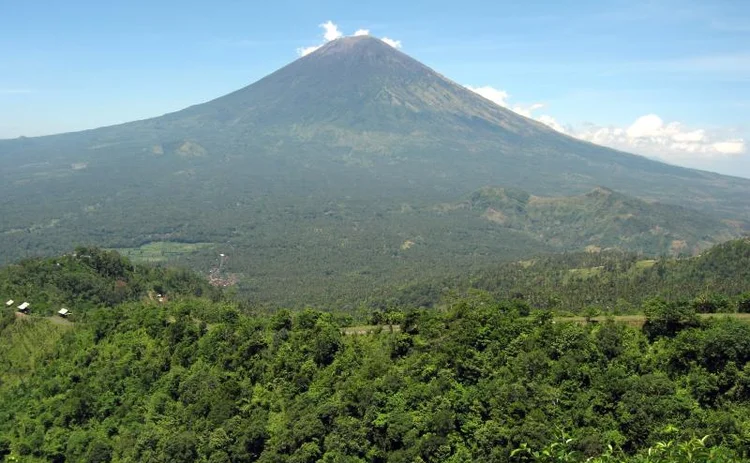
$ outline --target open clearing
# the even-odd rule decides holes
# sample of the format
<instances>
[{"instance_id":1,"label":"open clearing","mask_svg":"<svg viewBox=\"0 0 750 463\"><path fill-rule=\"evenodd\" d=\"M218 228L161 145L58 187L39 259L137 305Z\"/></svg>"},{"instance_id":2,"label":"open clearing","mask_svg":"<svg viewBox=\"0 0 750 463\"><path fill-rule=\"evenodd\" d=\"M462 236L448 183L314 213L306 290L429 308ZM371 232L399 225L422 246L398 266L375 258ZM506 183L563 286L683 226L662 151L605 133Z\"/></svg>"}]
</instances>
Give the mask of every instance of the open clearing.
<instances>
[{"instance_id":1,"label":"open clearing","mask_svg":"<svg viewBox=\"0 0 750 463\"><path fill-rule=\"evenodd\" d=\"M163 241L159 242L151 242L136 248L114 248L116 251L134 261L140 262L161 263L185 255L195 253L203 249L210 248L214 243L185 243Z\"/></svg>"}]
</instances>

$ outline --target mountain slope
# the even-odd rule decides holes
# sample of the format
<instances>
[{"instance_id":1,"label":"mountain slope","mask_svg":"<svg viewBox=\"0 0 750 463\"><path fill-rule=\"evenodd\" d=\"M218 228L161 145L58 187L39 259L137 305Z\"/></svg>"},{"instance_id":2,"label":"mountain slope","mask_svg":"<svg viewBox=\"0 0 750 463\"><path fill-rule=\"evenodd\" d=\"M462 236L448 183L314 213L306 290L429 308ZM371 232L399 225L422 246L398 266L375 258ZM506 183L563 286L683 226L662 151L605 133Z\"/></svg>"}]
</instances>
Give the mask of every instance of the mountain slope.
<instances>
[{"instance_id":1,"label":"mountain slope","mask_svg":"<svg viewBox=\"0 0 750 463\"><path fill-rule=\"evenodd\" d=\"M230 270L242 275L251 293L258 294L300 298L286 289L292 281L303 293L309 288L339 285L360 296L378 285L407 278L415 271L437 271L446 266L475 266L495 260L576 247L579 242L568 226L558 241L543 242L534 237L536 224L521 230L497 227L478 216L468 222L430 212L433 205L453 201L489 184L519 189L541 197L580 195L599 185L645 200L697 209L714 225L718 219L735 221L728 228L740 232L750 218L750 180L675 167L579 141L493 104L371 36L339 39L234 93L160 117L75 133L0 141L0 262L41 254L62 253L81 243L133 250L150 243L158 249L162 242L201 243L177 260L206 271L220 252L231 252ZM661 236L638 244L627 236L612 245L669 252ZM694 237L699 247L728 237L725 227L710 225L706 237ZM692 217L693 211L681 208L679 213Z\"/></svg>"},{"instance_id":2,"label":"mountain slope","mask_svg":"<svg viewBox=\"0 0 750 463\"><path fill-rule=\"evenodd\" d=\"M576 140L498 106L447 79L404 54L369 36L338 39L251 85L224 97L158 118L72 134L1 142L0 149L3 171L18 177L21 163L48 162L34 173L50 175L49 168L56 168L55 177L65 176L73 166L129 168L153 178L152 168L172 167L173 173L180 164L222 163L248 168L278 177L287 162L297 169L354 171L354 175L404 188L403 183L452 189L497 184L519 187L540 194L581 193L601 184L630 194L748 217L750 206L750 181L675 167ZM162 155L171 161L165 165L154 161L153 157ZM309 179L310 171L300 175Z\"/></svg>"}]
</instances>

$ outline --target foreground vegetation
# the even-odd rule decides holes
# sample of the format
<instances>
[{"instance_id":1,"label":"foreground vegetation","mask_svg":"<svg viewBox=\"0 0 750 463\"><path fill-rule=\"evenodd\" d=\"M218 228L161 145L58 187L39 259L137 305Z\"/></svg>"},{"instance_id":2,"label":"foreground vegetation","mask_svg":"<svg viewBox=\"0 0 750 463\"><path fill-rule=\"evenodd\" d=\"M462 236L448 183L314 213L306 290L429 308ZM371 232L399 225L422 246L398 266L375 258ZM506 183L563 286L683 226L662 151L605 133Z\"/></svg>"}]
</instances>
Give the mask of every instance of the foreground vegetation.
<instances>
[{"instance_id":1,"label":"foreground vegetation","mask_svg":"<svg viewBox=\"0 0 750 463\"><path fill-rule=\"evenodd\" d=\"M671 457L698 438L710 453L724 458L683 461L743 461L750 441L750 326L727 319L701 321L689 311L675 311L673 306L654 304L648 323L642 330L611 322L596 324L556 323L544 313L522 318L515 304L478 297L458 301L444 312L422 310L400 313L400 329L371 335L345 336L329 314L312 311L261 316L244 315L232 304L192 298L162 305L131 303L90 311L72 328L53 327L48 320L10 319L0 336L12 338L25 330L56 332L57 340L32 349L33 365L18 367L30 354L28 345L12 342L2 353L0 396L0 450L8 461L392 461L581 461L594 456L600 461L682 461ZM659 460L654 449L669 445Z\"/></svg>"},{"instance_id":2,"label":"foreground vegetation","mask_svg":"<svg viewBox=\"0 0 750 463\"><path fill-rule=\"evenodd\" d=\"M190 272L136 265L112 252L80 247L74 254L54 259L26 261L0 271L0 290L30 298L33 310L27 317L6 309L0 318L0 460L32 462L52 461L357 462L586 461L597 462L750 461L750 326L742 315L705 317L705 312L744 312L750 305L737 281L710 300L649 298L637 304L642 323L622 323L592 312L576 319L538 309L522 297L504 299L484 290L450 292L435 309L388 306L370 313L375 326L353 325L353 318L320 311L254 310L246 304L230 301ZM59 302L74 308L74 318L68 324L51 315ZM719 247L706 256L729 256L748 243L738 242ZM683 277L679 266L664 270L676 281Z\"/></svg>"}]
</instances>

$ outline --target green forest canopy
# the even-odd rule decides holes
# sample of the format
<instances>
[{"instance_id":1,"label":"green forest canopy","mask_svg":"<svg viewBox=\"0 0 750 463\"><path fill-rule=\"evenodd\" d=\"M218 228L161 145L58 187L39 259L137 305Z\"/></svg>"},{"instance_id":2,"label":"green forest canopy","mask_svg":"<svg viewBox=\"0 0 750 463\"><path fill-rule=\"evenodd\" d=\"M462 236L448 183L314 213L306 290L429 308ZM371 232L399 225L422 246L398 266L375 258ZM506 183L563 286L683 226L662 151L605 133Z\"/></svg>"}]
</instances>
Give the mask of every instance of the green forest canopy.
<instances>
[{"instance_id":1,"label":"green forest canopy","mask_svg":"<svg viewBox=\"0 0 750 463\"><path fill-rule=\"evenodd\" d=\"M487 292L472 292L446 299L440 309L391 308L382 313L399 327L357 336L343 335L341 317L316 310L260 312L222 297L189 272L135 266L113 253L89 250L61 263L59 274L52 278L42 261L36 274L24 264L3 270L3 291L19 270L50 294L50 303L69 297L67 282L96 281L87 296L93 302L75 314L74 323L58 323L44 313L20 318L7 309L0 323L0 453L7 461L246 461L279 462L582 461L590 457L605 461L750 461L750 324L724 317L699 319L694 302L651 298L638 306L648 319L642 329L608 320L602 323L567 323L521 299L501 300ZM122 280L133 290L113 299L110 291ZM157 286L170 296L163 304L148 295ZM745 301L734 296L737 311Z\"/></svg>"}]
</instances>

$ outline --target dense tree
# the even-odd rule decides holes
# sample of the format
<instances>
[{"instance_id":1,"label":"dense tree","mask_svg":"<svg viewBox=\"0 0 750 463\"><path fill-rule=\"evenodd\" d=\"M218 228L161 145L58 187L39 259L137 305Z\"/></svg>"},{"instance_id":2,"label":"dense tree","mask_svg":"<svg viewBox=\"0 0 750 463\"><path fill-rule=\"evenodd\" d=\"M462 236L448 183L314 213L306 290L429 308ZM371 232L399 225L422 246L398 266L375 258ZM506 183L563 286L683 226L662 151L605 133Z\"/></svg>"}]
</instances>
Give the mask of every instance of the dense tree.
<instances>
[{"instance_id":1,"label":"dense tree","mask_svg":"<svg viewBox=\"0 0 750 463\"><path fill-rule=\"evenodd\" d=\"M381 323L399 323L390 329L345 331L334 314L311 309L268 313L210 295L196 296L199 278L174 270L136 267L105 251L89 266L79 256L63 258L59 276L55 260L33 260L3 271L10 288L22 288L24 274L52 301L74 297L61 282L92 276L95 288L71 324L36 313L21 318L6 310L0 320L0 457L8 461L194 461L217 462L254 461L394 462L539 461L653 462L670 461L748 461L750 414L750 325L735 317L699 318L693 298L681 302L655 297L636 307L647 317L644 327L623 324L611 317L597 323L567 322L550 310L531 307L526 296L504 300L486 291L447 292L439 309L388 306L379 313ZM120 279L139 289L117 303L104 298ZM148 296L157 286L171 297L161 303ZM720 292L711 292L710 300L724 300ZM557 301L557 311L565 311L564 302Z\"/></svg>"}]
</instances>

